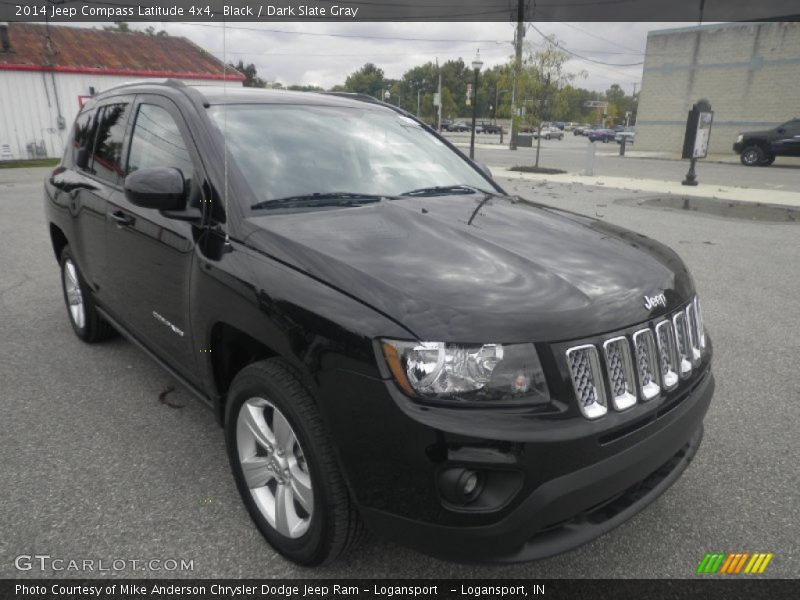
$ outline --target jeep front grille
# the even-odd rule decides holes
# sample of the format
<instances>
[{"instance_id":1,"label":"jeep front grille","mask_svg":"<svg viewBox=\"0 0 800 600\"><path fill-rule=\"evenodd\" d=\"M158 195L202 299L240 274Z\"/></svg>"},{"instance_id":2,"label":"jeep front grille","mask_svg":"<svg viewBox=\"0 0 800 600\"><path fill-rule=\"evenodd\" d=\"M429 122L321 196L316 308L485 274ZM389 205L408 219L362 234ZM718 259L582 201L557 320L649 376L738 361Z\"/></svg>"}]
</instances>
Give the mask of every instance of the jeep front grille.
<instances>
[{"instance_id":1,"label":"jeep front grille","mask_svg":"<svg viewBox=\"0 0 800 600\"><path fill-rule=\"evenodd\" d=\"M685 308L655 323L654 327L644 327L634 332L632 336L616 335L602 342L603 368L600 363L600 353L594 344L586 344L568 348L566 355L572 382L580 410L585 417L595 420L608 412L607 395L611 398L611 406L618 412L635 406L638 400L647 401L674 389L681 379L688 378L699 363L706 348L706 342L699 302L696 297Z\"/></svg>"}]
</instances>

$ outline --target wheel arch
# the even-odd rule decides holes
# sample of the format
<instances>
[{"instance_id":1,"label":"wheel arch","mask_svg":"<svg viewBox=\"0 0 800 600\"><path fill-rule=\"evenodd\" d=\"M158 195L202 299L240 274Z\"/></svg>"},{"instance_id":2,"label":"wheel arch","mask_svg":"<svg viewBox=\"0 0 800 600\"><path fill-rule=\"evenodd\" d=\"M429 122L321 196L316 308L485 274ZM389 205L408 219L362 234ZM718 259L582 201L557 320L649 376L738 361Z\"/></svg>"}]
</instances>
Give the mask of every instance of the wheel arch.
<instances>
[{"instance_id":1,"label":"wheel arch","mask_svg":"<svg viewBox=\"0 0 800 600\"><path fill-rule=\"evenodd\" d=\"M217 417L220 423L224 423L225 404L228 390L236 375L244 368L252 363L280 356L278 352L268 344L243 331L235 326L223 321L218 321L211 327L208 344L211 373L217 394Z\"/></svg>"},{"instance_id":2,"label":"wheel arch","mask_svg":"<svg viewBox=\"0 0 800 600\"><path fill-rule=\"evenodd\" d=\"M68 245L68 241L62 229L55 224L51 222L49 226L51 241L56 260L60 261L62 250Z\"/></svg>"}]
</instances>

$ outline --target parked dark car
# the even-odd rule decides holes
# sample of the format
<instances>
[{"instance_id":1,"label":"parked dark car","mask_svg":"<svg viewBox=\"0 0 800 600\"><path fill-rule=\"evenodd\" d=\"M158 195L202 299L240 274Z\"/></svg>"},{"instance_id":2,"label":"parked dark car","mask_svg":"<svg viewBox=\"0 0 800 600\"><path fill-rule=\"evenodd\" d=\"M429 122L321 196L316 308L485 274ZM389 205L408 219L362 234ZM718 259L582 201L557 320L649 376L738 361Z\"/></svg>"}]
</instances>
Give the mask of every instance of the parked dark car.
<instances>
[{"instance_id":1,"label":"parked dark car","mask_svg":"<svg viewBox=\"0 0 800 600\"><path fill-rule=\"evenodd\" d=\"M500 125L494 124L488 121L481 121L476 124L476 132L478 131L478 127L480 127L480 132L490 134L500 134L502 129Z\"/></svg>"},{"instance_id":2,"label":"parked dark car","mask_svg":"<svg viewBox=\"0 0 800 600\"><path fill-rule=\"evenodd\" d=\"M509 197L487 172L407 112L372 101L335 95L187 85L168 82L120 85L89 100L78 115L62 161L45 183L46 220L72 330L84 342L98 342L120 331L212 409L222 426L235 483L254 524L279 553L300 564L315 565L334 559L361 537L364 527L434 555L470 561L534 559L562 552L588 541L626 521L664 492L688 466L701 443L703 419L713 394L712 355L692 277L676 253L652 239L593 218ZM204 540L225 553L225 533ZM117 468L97 458L93 469Z\"/></svg>"},{"instance_id":3,"label":"parked dark car","mask_svg":"<svg viewBox=\"0 0 800 600\"><path fill-rule=\"evenodd\" d=\"M741 163L747 166L771 165L777 156L800 156L800 119L795 118L773 129L762 131L740 133L732 148L740 156Z\"/></svg>"},{"instance_id":4,"label":"parked dark car","mask_svg":"<svg viewBox=\"0 0 800 600\"><path fill-rule=\"evenodd\" d=\"M604 143L606 143L610 141L614 141L616 132L610 129L593 129L588 132L587 136L590 142L601 141Z\"/></svg>"},{"instance_id":5,"label":"parked dark car","mask_svg":"<svg viewBox=\"0 0 800 600\"><path fill-rule=\"evenodd\" d=\"M471 125L463 121L459 121L452 123L449 127L448 131L453 132L466 132L471 131Z\"/></svg>"}]
</instances>

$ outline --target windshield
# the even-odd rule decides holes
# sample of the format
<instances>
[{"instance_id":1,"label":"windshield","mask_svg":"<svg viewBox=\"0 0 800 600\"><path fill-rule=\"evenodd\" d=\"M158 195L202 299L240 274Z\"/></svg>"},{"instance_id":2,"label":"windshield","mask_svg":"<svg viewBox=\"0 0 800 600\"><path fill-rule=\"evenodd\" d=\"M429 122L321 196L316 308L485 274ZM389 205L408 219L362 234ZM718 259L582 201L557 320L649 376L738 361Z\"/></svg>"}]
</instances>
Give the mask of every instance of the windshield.
<instances>
[{"instance_id":1,"label":"windshield","mask_svg":"<svg viewBox=\"0 0 800 600\"><path fill-rule=\"evenodd\" d=\"M338 193L371 196L397 196L420 189L466 186L493 192L491 184L461 157L411 119L393 112L366 107L292 106L271 104L214 106L209 111L220 131L226 132L226 142L232 156L250 187L259 208L274 200Z\"/></svg>"}]
</instances>

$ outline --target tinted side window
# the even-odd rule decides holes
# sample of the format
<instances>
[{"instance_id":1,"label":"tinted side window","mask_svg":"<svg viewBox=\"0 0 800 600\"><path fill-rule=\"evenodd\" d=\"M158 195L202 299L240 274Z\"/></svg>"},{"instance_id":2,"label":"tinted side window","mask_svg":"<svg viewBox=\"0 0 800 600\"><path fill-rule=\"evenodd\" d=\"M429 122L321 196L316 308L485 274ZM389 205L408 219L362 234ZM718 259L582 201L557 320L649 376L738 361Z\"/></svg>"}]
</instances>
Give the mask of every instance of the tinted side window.
<instances>
[{"instance_id":1,"label":"tinted side window","mask_svg":"<svg viewBox=\"0 0 800 600\"><path fill-rule=\"evenodd\" d=\"M71 166L75 166L79 151L85 147L91 153L91 146L94 140L94 120L95 110L90 110L78 115L73 130L71 144L68 146L65 158L65 164Z\"/></svg>"},{"instance_id":2,"label":"tinted side window","mask_svg":"<svg viewBox=\"0 0 800 600\"><path fill-rule=\"evenodd\" d=\"M192 161L177 124L170 113L166 110L156 105L143 104L139 108L132 136L128 161L127 174L142 168L155 167L170 167L179 169L187 182L187 188L193 176L193 168Z\"/></svg>"},{"instance_id":3,"label":"tinted side window","mask_svg":"<svg viewBox=\"0 0 800 600\"><path fill-rule=\"evenodd\" d=\"M118 177L122 172L122 148L127 118L127 104L111 104L102 107L98 113L97 122L97 135L94 147L92 169L94 173L100 177L109 181L116 182Z\"/></svg>"}]
</instances>

